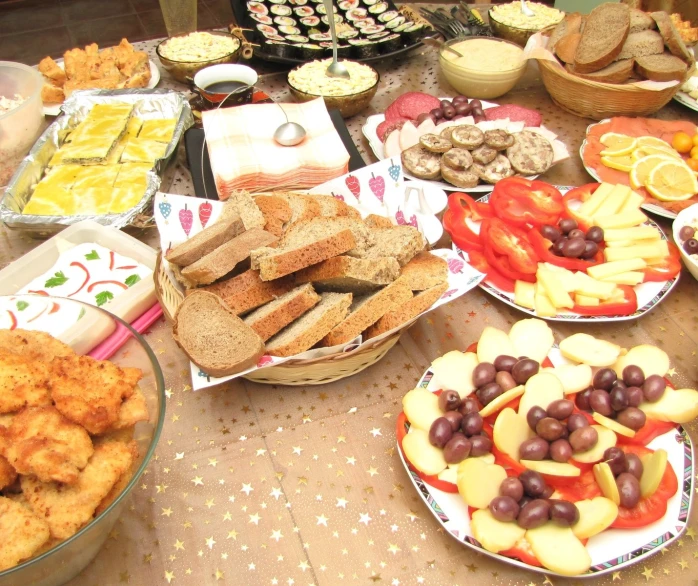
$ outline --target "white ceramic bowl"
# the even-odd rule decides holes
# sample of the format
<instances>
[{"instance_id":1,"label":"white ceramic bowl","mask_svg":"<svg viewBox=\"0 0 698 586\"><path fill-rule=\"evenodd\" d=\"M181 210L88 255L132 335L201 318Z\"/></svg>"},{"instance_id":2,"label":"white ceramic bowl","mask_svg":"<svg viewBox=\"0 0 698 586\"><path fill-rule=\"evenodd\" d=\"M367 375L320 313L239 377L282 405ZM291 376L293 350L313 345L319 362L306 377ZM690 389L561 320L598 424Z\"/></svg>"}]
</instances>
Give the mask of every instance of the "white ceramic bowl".
<instances>
[{"instance_id":1,"label":"white ceramic bowl","mask_svg":"<svg viewBox=\"0 0 698 586\"><path fill-rule=\"evenodd\" d=\"M681 256L685 265L694 278L698 281L698 262L690 257L685 251L679 238L679 232L682 227L689 224L698 225L698 204L694 204L680 212L674 220L672 228L674 240L680 251Z\"/></svg>"}]
</instances>

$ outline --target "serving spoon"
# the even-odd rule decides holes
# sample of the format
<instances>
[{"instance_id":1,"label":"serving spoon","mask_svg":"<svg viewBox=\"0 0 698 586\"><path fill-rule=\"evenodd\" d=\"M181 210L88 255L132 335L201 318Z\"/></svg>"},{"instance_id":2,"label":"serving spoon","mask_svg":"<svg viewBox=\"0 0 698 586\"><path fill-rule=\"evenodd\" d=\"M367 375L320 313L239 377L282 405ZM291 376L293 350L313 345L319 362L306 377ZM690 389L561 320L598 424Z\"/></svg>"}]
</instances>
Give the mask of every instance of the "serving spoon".
<instances>
[{"instance_id":1,"label":"serving spoon","mask_svg":"<svg viewBox=\"0 0 698 586\"><path fill-rule=\"evenodd\" d=\"M350 74L345 65L338 62L337 45L338 44L335 26L334 14L332 0L322 0L326 9L326 14L329 23L333 46L333 57L332 62L328 67L325 74L329 77L335 77L345 79L350 79Z\"/></svg>"},{"instance_id":2,"label":"serving spoon","mask_svg":"<svg viewBox=\"0 0 698 586\"><path fill-rule=\"evenodd\" d=\"M426 36L422 38L422 42L427 45L436 48L440 49L442 48L447 51L451 52L459 57L465 57L462 53L454 49L445 43L439 38L436 36Z\"/></svg>"},{"instance_id":3,"label":"serving spoon","mask_svg":"<svg viewBox=\"0 0 698 586\"><path fill-rule=\"evenodd\" d=\"M524 15L528 17L532 17L536 15L535 14L526 4L526 0L521 0L521 11Z\"/></svg>"}]
</instances>

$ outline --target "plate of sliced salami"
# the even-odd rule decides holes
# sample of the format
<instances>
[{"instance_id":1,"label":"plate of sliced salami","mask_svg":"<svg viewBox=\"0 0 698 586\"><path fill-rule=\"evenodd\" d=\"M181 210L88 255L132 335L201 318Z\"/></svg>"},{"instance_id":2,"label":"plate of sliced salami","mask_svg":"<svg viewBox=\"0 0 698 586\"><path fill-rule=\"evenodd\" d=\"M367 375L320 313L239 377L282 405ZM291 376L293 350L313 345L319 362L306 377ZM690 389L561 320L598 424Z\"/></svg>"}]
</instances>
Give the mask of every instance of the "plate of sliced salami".
<instances>
[{"instance_id":1,"label":"plate of sliced salami","mask_svg":"<svg viewBox=\"0 0 698 586\"><path fill-rule=\"evenodd\" d=\"M569 156L567 149L554 133L541 125L542 117L537 111L513 105L500 105L460 96L449 98L438 98L422 92L408 92L399 97L381 114L370 116L362 130L378 160L401 158L407 178L432 184L448 191L463 189L484 193L491 191L492 185L501 179L514 175L533 177L545 172L553 165Z\"/></svg>"}]
</instances>

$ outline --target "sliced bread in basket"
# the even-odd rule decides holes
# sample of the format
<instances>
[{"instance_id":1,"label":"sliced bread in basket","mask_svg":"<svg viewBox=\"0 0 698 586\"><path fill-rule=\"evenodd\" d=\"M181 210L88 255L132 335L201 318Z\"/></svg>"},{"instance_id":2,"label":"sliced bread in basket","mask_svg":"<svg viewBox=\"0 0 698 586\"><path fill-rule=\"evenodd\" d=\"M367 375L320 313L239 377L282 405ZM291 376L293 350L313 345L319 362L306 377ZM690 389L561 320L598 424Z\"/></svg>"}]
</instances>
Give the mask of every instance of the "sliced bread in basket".
<instances>
[{"instance_id":1,"label":"sliced bread in basket","mask_svg":"<svg viewBox=\"0 0 698 586\"><path fill-rule=\"evenodd\" d=\"M174 316L173 338L191 360L206 373L215 377L232 375L255 365L264 352L264 343L257 333L247 325L226 306L220 298L210 292L196 291L184 298Z\"/></svg>"},{"instance_id":2,"label":"sliced bread in basket","mask_svg":"<svg viewBox=\"0 0 698 586\"><path fill-rule=\"evenodd\" d=\"M269 340L266 345L266 353L275 356L292 356L306 351L319 342L330 330L344 319L348 312L352 301L352 294L334 293L322 293L320 302L313 308Z\"/></svg>"},{"instance_id":3,"label":"sliced bread in basket","mask_svg":"<svg viewBox=\"0 0 698 586\"><path fill-rule=\"evenodd\" d=\"M305 313L320 302L320 297L314 290L312 284L306 284L292 290L276 299L264 305L248 315L243 321L251 328L265 341Z\"/></svg>"},{"instance_id":4,"label":"sliced bread in basket","mask_svg":"<svg viewBox=\"0 0 698 586\"><path fill-rule=\"evenodd\" d=\"M625 59L620 61L616 61L605 67L595 72L583 74L576 72L573 66L569 65L565 66L568 71L582 78L597 82L619 84L626 82L630 78L633 73L635 63L634 59Z\"/></svg>"},{"instance_id":5,"label":"sliced bread in basket","mask_svg":"<svg viewBox=\"0 0 698 586\"><path fill-rule=\"evenodd\" d=\"M575 71L582 73L589 73L599 70L611 63L620 53L629 33L630 23L629 9L627 5L610 3L604 3L594 8L590 13L585 22L581 38L575 54L574 67Z\"/></svg>"},{"instance_id":6,"label":"sliced bread in basket","mask_svg":"<svg viewBox=\"0 0 698 586\"><path fill-rule=\"evenodd\" d=\"M183 268L193 263L244 231L245 227L242 218L231 207L232 213L225 214L226 207L220 218L205 230L196 234L192 237L171 249L165 255L166 260Z\"/></svg>"},{"instance_id":7,"label":"sliced bread in basket","mask_svg":"<svg viewBox=\"0 0 698 586\"><path fill-rule=\"evenodd\" d=\"M283 233L283 226L291 219L292 213L290 205L286 199L275 195L270 194L268 195L260 195L255 197L255 202L263 214L265 222L264 229L269 232L280 238Z\"/></svg>"},{"instance_id":8,"label":"sliced bread in basket","mask_svg":"<svg viewBox=\"0 0 698 586\"><path fill-rule=\"evenodd\" d=\"M391 283L399 276L400 267L397 261L393 258L388 257L371 259L361 259L342 255L324 261L297 272L295 276L296 283L303 283L312 282L318 290L327 290L360 294L365 294L381 286Z\"/></svg>"},{"instance_id":9,"label":"sliced bread in basket","mask_svg":"<svg viewBox=\"0 0 698 586\"><path fill-rule=\"evenodd\" d=\"M227 199L224 210L224 214L232 212L238 214L242 219L246 230L254 228L264 228L265 224L265 219L260 209L255 202L254 198L245 189L236 189L231 192Z\"/></svg>"},{"instance_id":10,"label":"sliced bread in basket","mask_svg":"<svg viewBox=\"0 0 698 586\"><path fill-rule=\"evenodd\" d=\"M445 282L448 280L448 266L445 260L426 251L419 253L403 267L400 272L402 276L406 277L411 290L416 291L420 291L425 290Z\"/></svg>"},{"instance_id":11,"label":"sliced bread in basket","mask_svg":"<svg viewBox=\"0 0 698 586\"><path fill-rule=\"evenodd\" d=\"M362 256L375 242L374 232L360 219L339 216L341 217L322 217L294 223L284 233L279 246L284 248L297 246L306 243L308 238L312 238L319 234L323 234L329 231L351 230L357 244L353 249L346 253L352 256Z\"/></svg>"},{"instance_id":12,"label":"sliced bread in basket","mask_svg":"<svg viewBox=\"0 0 698 586\"><path fill-rule=\"evenodd\" d=\"M372 259L386 257L392 257L396 259L401 267L405 265L419 252L425 249L426 242L422 234L417 230L410 226L394 226L387 228L374 230L375 244L368 249L362 256L362 258Z\"/></svg>"},{"instance_id":13,"label":"sliced bread in basket","mask_svg":"<svg viewBox=\"0 0 698 586\"><path fill-rule=\"evenodd\" d=\"M660 11L650 13L650 15L655 21L667 47L672 54L678 57L687 64L692 65L695 60L693 53L684 43L678 30L672 21L670 15L665 12Z\"/></svg>"},{"instance_id":14,"label":"sliced bread in basket","mask_svg":"<svg viewBox=\"0 0 698 586\"><path fill-rule=\"evenodd\" d=\"M658 55L650 55L637 58L635 64L635 68L638 73L650 80L660 82L677 80L675 81L681 81L686 74L688 65L678 57L667 53L663 53Z\"/></svg>"}]
</instances>

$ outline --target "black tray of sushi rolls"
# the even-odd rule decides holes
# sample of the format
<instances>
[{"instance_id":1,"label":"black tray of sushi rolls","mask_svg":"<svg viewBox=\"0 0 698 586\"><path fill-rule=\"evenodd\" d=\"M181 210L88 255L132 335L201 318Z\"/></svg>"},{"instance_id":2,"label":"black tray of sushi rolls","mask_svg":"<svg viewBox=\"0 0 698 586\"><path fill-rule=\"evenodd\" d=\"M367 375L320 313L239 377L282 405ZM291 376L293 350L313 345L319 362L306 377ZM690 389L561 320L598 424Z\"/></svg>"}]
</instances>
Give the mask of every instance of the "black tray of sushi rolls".
<instances>
[{"instance_id":1,"label":"black tray of sushi rolls","mask_svg":"<svg viewBox=\"0 0 698 586\"><path fill-rule=\"evenodd\" d=\"M254 55L264 60L290 64L301 64L312 60L331 57L332 45L326 10L322 0L230 0L237 23L250 31L245 33L249 41L257 45L254 49ZM410 20L408 16L399 12L391 0L333 0L339 57L364 62L372 62L400 55L421 45L422 36L431 31L431 26Z\"/></svg>"}]
</instances>

